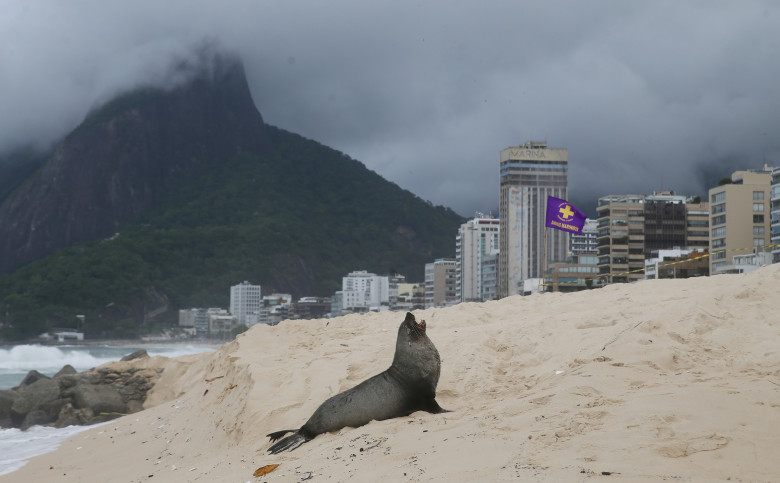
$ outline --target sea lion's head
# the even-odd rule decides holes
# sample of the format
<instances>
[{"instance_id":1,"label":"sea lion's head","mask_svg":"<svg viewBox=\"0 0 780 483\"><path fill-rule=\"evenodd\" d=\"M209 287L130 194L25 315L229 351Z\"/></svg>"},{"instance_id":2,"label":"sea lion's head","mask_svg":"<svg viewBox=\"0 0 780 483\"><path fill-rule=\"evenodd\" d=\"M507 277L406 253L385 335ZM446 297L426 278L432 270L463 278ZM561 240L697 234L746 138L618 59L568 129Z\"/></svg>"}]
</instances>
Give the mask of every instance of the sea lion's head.
<instances>
[{"instance_id":1,"label":"sea lion's head","mask_svg":"<svg viewBox=\"0 0 780 483\"><path fill-rule=\"evenodd\" d=\"M426 332L426 324L425 320L421 320L418 324L413 313L407 312L405 319L402 326L406 327L407 331L409 335L414 337L425 336Z\"/></svg>"}]
</instances>

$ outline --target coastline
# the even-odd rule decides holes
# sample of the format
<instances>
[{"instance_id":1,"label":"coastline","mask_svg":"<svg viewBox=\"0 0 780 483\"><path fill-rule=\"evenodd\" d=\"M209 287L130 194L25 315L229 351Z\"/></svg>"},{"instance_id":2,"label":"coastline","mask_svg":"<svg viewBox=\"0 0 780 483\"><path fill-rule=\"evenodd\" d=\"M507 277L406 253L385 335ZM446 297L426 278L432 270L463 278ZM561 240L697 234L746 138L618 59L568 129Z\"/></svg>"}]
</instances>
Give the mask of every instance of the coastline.
<instances>
[{"instance_id":1,"label":"coastline","mask_svg":"<svg viewBox=\"0 0 780 483\"><path fill-rule=\"evenodd\" d=\"M134 350L141 348L148 350L155 361L163 361L167 359L215 350L218 346L207 344L138 344L120 345L108 340L104 340L94 344L73 344L0 346L0 390L10 389L17 386L30 370L36 370L51 378L65 364L78 366L79 373L96 367L111 366L118 362L120 358ZM86 431L105 423L92 425L57 428L42 426L35 426L25 431L14 428L0 428L0 476L23 466L32 457L52 451L65 439L71 435ZM14 372L7 366L14 361L8 359L14 348L24 350L35 350L28 355L35 358L35 366ZM52 351L48 349L54 349L60 357L53 362L47 362L39 357L52 357ZM90 358L88 349L96 349L98 358ZM60 347L69 351L70 355L64 355L59 351ZM167 350L172 350L170 354L166 355ZM15 363L22 364L23 360Z\"/></svg>"},{"instance_id":2,"label":"coastline","mask_svg":"<svg viewBox=\"0 0 780 483\"><path fill-rule=\"evenodd\" d=\"M301 425L325 399L385 370L393 357L395 334L403 314L389 312L347 316L323 321L288 321L273 327L256 326L213 352L154 361L165 369L146 401L145 410L75 435L52 452L36 457L16 472L0 477L2 481L78 481L86 483L109 481L253 481L253 471L266 465L280 465L261 481L299 481L313 477L338 481L472 481L477 480L580 481L611 476L627 481L774 481L780 475L779 444L774 424L780 416L780 355L775 348L780 336L780 268L778 264L747 274L623 284L573 294L542 294L414 312L428 324L428 335L441 353L442 369L436 400L451 412L442 414L417 413L318 436L292 452L268 456L268 433Z\"/></svg>"},{"instance_id":3,"label":"coastline","mask_svg":"<svg viewBox=\"0 0 780 483\"><path fill-rule=\"evenodd\" d=\"M147 346L176 345L206 347L217 347L226 342L224 341L193 340L177 339L165 339L155 340L133 339L93 339L60 341L54 340L40 339L35 339L12 342L0 340L0 345L28 345L59 346L97 346L102 345L119 346Z\"/></svg>"},{"instance_id":4,"label":"coastline","mask_svg":"<svg viewBox=\"0 0 780 483\"><path fill-rule=\"evenodd\" d=\"M156 342L150 343L114 344L109 339L81 344L30 344L0 345L0 389L9 389L16 386L31 370L36 370L47 376L51 377L66 365L71 365L78 371L83 371L111 361L116 361L138 349L145 349L150 356L161 355L168 357L215 350L219 348L218 344L198 343L185 343L173 344Z\"/></svg>"}]
</instances>

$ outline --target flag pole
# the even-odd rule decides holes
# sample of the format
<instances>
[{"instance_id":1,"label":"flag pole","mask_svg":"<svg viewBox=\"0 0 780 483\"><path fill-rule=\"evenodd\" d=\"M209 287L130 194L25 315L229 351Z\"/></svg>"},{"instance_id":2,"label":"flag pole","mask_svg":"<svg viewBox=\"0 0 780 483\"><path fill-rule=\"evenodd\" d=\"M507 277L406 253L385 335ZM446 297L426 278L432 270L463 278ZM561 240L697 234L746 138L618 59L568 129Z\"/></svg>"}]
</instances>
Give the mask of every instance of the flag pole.
<instances>
[{"instance_id":1,"label":"flag pole","mask_svg":"<svg viewBox=\"0 0 780 483\"><path fill-rule=\"evenodd\" d=\"M547 237L548 229L545 225L543 240L544 238L543 245L543 271L541 275L541 282L539 285L539 291L541 292L545 291L544 287L545 283L545 278L547 267Z\"/></svg>"}]
</instances>

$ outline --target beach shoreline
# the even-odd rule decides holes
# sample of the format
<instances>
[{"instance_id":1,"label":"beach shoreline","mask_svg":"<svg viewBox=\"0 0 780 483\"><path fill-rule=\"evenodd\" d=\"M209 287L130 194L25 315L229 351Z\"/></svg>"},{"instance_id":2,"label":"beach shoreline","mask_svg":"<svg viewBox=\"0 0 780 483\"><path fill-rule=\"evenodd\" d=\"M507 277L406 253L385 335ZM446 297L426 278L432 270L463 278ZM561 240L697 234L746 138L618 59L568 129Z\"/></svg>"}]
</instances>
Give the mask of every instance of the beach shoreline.
<instances>
[{"instance_id":1,"label":"beach shoreline","mask_svg":"<svg viewBox=\"0 0 780 483\"><path fill-rule=\"evenodd\" d=\"M22 345L63 346L100 346L104 345L115 346L153 346L174 345L205 347L217 347L225 343L225 341L191 340L183 339L157 340L131 339L95 339L75 340L71 339L63 341L36 338L23 341L6 341L0 340L0 345L9 345L7 346Z\"/></svg>"},{"instance_id":2,"label":"beach shoreline","mask_svg":"<svg viewBox=\"0 0 780 483\"><path fill-rule=\"evenodd\" d=\"M312 477L342 481L390 480L395 481L582 481L610 476L625 481L776 481L780 476L776 423L780 418L780 355L775 347L780 337L780 265L765 267L753 273L682 280L657 280L569 294L541 294L413 312L428 323L428 335L441 353L442 367L436 401L453 412L441 414L420 413L318 436L292 452L269 456L267 433L301 426L322 401L386 369L392 360L396 331L404 314L386 312L310 321L287 321L273 327L257 326L213 352L170 359L158 358L164 373L147 398L146 409L69 438L55 451L37 457L0 481L216 481L298 481ZM280 466L262 479L253 478L254 470L273 463Z\"/></svg>"}]
</instances>

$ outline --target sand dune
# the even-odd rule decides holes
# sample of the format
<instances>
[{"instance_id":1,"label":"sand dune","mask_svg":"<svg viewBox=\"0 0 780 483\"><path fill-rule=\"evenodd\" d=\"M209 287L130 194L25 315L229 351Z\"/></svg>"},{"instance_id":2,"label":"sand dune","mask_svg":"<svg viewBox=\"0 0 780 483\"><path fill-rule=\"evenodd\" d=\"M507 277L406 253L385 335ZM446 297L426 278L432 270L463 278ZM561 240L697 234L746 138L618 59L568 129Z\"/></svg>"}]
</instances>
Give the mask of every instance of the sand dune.
<instances>
[{"instance_id":1,"label":"sand dune","mask_svg":"<svg viewBox=\"0 0 780 483\"><path fill-rule=\"evenodd\" d=\"M323 400L387 368L392 359L397 328L404 314L386 313L311 321L287 321L275 327L257 326L216 352L173 359L157 357L145 363L167 368L146 404L149 409L75 436L54 453L42 455L0 481L204 481L302 481L311 475L313 481L587 481L594 479L630 481L780 481L780 264L745 275L724 275L700 279L651 281L572 294L547 294L414 312L428 323L428 334L443 357L437 401L452 412L436 415L421 413L321 435L292 452L274 456L266 455L268 432L301 426ZM263 478L253 478L254 469L269 464L281 465Z\"/></svg>"}]
</instances>

